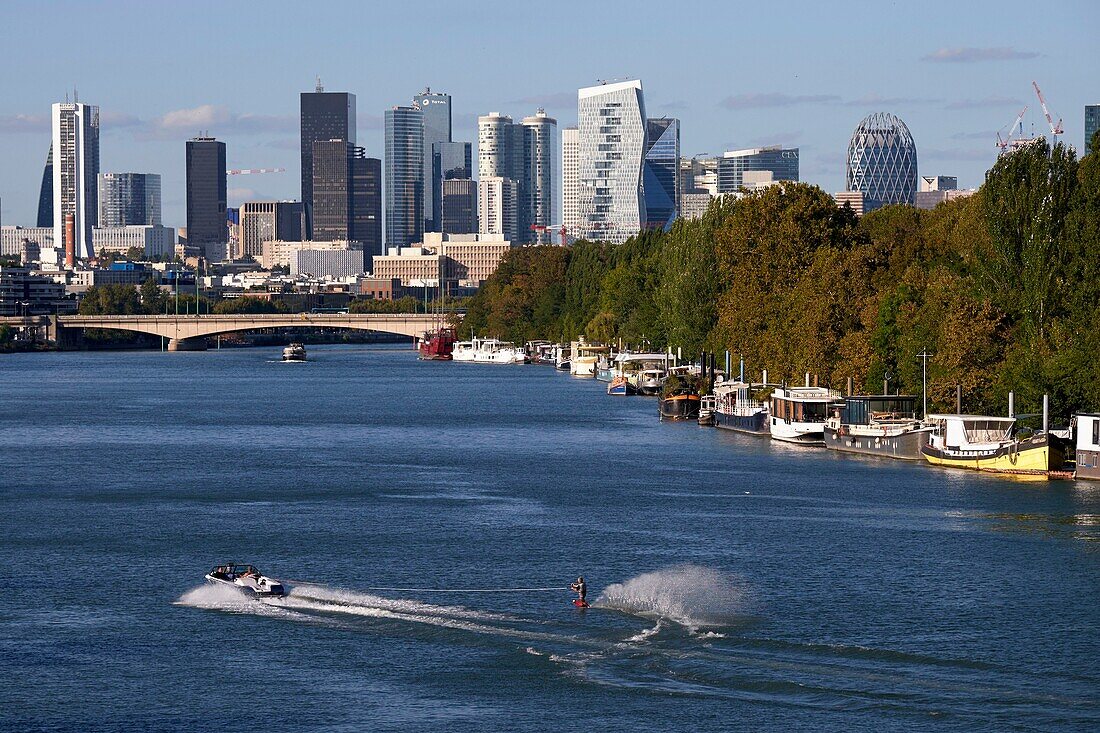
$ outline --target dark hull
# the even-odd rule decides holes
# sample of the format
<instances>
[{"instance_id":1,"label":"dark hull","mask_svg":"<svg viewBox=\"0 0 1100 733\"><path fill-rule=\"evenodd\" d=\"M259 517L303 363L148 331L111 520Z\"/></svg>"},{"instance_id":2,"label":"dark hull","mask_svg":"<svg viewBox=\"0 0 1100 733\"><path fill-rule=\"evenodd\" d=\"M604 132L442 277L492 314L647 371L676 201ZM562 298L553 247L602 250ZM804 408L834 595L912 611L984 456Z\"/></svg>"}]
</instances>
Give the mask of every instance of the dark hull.
<instances>
[{"instance_id":1,"label":"dark hull","mask_svg":"<svg viewBox=\"0 0 1100 733\"><path fill-rule=\"evenodd\" d=\"M825 447L831 450L892 458L904 460L922 460L921 448L927 444L930 430L910 431L893 436L874 436L841 434L827 425L824 429Z\"/></svg>"},{"instance_id":2,"label":"dark hull","mask_svg":"<svg viewBox=\"0 0 1100 733\"><path fill-rule=\"evenodd\" d=\"M767 417L767 413L761 412L751 416L739 416L716 411L714 414L716 427L741 432L767 436L770 432Z\"/></svg>"},{"instance_id":3,"label":"dark hull","mask_svg":"<svg viewBox=\"0 0 1100 733\"><path fill-rule=\"evenodd\" d=\"M671 397L661 398L658 403L660 419L677 420L697 420L700 412L700 399L698 395L679 395Z\"/></svg>"}]
</instances>

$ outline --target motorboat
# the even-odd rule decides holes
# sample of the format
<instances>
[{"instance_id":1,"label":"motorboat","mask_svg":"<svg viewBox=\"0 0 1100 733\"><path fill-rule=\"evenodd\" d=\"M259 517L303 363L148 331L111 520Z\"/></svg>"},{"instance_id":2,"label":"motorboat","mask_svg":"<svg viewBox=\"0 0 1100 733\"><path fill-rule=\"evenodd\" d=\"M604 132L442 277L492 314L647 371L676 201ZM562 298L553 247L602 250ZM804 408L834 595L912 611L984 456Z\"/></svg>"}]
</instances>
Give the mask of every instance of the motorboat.
<instances>
[{"instance_id":1,"label":"motorboat","mask_svg":"<svg viewBox=\"0 0 1100 733\"><path fill-rule=\"evenodd\" d=\"M473 362L480 340L475 339L467 341L458 341L453 344L452 351L452 360L456 362Z\"/></svg>"},{"instance_id":2,"label":"motorboat","mask_svg":"<svg viewBox=\"0 0 1100 733\"><path fill-rule=\"evenodd\" d=\"M631 396L637 394L637 389L624 375L619 375L614 377L608 385L607 390L607 394L613 396Z\"/></svg>"},{"instance_id":3,"label":"motorboat","mask_svg":"<svg viewBox=\"0 0 1100 733\"><path fill-rule=\"evenodd\" d=\"M285 586L279 581L265 576L253 565L231 563L217 566L204 576L209 584L232 587L257 597L281 597L286 595Z\"/></svg>"},{"instance_id":4,"label":"motorboat","mask_svg":"<svg viewBox=\"0 0 1100 733\"><path fill-rule=\"evenodd\" d=\"M498 364L520 364L525 363L526 359L524 352L512 343L493 338L477 339L478 347L474 352L473 361L477 363Z\"/></svg>"},{"instance_id":5,"label":"motorboat","mask_svg":"<svg viewBox=\"0 0 1100 733\"><path fill-rule=\"evenodd\" d=\"M291 343L282 350L282 361L291 362L303 362L307 360L305 346L301 343Z\"/></svg>"},{"instance_id":6,"label":"motorboat","mask_svg":"<svg viewBox=\"0 0 1100 733\"><path fill-rule=\"evenodd\" d=\"M615 373L627 379L634 388L630 394L658 395L663 384L667 376L668 355L662 353L620 352L615 358Z\"/></svg>"}]
</instances>

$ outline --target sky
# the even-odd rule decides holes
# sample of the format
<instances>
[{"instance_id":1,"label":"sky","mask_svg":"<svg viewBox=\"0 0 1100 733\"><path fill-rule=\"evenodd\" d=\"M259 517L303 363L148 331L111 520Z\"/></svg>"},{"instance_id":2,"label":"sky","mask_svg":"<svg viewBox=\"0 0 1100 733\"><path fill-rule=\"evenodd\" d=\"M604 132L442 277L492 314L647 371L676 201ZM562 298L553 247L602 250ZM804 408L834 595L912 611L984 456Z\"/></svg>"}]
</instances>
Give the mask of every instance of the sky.
<instances>
[{"instance_id":1,"label":"sky","mask_svg":"<svg viewBox=\"0 0 1100 733\"><path fill-rule=\"evenodd\" d=\"M227 142L228 168L285 167L286 173L229 177L231 207L249 199L300 199L298 93L312 90L319 75L327 90L356 93L359 141L373 157L383 157L382 113L427 87L453 95L454 139L476 142L476 117L496 110L519 119L543 105L562 127L576 122L576 89L602 80L641 78L648 115L680 118L683 156L775 144L800 147L801 179L833 192L843 189L846 145L861 118L876 111L893 112L906 122L916 140L921 175L958 175L960 187L979 186L996 155L995 138L1027 104L1026 133L1048 131L1030 82L1038 80L1055 118L1064 117L1065 141L1082 149L1084 104L1100 103L1100 2L1085 0L1043 3L920 0L757 3L656 0L521 3L517 0L362 2L243 2L4 0L0 5L0 27L5 28L0 75L0 221L34 226L42 169L50 142L49 107L77 89L81 100L101 109L101 171L161 173L164 224L181 227L184 223L184 142L202 131Z\"/></svg>"}]
</instances>

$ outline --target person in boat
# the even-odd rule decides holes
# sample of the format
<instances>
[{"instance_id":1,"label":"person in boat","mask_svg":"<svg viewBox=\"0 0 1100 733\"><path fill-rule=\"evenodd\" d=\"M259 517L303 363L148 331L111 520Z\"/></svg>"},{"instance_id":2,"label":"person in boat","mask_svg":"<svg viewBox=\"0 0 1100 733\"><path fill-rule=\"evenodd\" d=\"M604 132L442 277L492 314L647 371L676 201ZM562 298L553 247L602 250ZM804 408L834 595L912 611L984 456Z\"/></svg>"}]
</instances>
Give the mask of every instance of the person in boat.
<instances>
[{"instance_id":1,"label":"person in boat","mask_svg":"<svg viewBox=\"0 0 1100 733\"><path fill-rule=\"evenodd\" d=\"M578 595L578 599L583 603L586 603L587 586L583 576L579 576L576 582L571 584L570 589Z\"/></svg>"}]
</instances>

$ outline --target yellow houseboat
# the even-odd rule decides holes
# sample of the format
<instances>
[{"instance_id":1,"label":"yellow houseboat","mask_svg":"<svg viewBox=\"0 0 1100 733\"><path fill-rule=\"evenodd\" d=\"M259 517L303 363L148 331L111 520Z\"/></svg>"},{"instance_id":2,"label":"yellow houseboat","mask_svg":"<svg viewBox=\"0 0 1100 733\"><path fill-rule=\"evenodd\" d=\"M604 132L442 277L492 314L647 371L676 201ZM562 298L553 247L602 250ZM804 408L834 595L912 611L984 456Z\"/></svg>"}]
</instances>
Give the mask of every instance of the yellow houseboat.
<instances>
[{"instance_id":1,"label":"yellow houseboat","mask_svg":"<svg viewBox=\"0 0 1100 733\"><path fill-rule=\"evenodd\" d=\"M926 422L934 427L927 444L921 447L921 452L929 463L942 466L1043 478L1050 478L1052 473L1062 471L1065 455L1064 441L1049 433L1040 432L1024 439L1015 434L1016 418L969 415L933 414L927 416Z\"/></svg>"}]
</instances>

